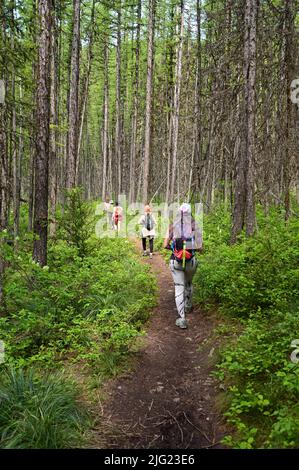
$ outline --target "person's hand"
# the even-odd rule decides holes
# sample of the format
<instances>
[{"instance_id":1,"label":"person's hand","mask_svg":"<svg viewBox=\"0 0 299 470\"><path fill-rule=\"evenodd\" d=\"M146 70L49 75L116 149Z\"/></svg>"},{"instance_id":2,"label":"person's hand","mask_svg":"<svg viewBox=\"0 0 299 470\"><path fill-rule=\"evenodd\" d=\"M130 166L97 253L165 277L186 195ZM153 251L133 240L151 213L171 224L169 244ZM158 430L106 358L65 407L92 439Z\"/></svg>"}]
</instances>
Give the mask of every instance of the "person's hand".
<instances>
[{"instance_id":1,"label":"person's hand","mask_svg":"<svg viewBox=\"0 0 299 470\"><path fill-rule=\"evenodd\" d=\"M167 249L169 244L169 240L167 239L165 239L163 244L163 248L166 249Z\"/></svg>"}]
</instances>

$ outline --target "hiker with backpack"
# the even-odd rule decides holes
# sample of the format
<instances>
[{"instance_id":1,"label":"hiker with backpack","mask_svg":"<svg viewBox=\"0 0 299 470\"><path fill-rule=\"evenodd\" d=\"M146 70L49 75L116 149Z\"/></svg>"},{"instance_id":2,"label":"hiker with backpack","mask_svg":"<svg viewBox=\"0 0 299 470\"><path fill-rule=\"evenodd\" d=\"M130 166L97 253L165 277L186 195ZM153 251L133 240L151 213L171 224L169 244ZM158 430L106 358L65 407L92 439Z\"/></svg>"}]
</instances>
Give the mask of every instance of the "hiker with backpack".
<instances>
[{"instance_id":1,"label":"hiker with backpack","mask_svg":"<svg viewBox=\"0 0 299 470\"><path fill-rule=\"evenodd\" d=\"M192 300L193 290L192 281L197 269L198 263L195 256L196 251L202 251L202 234L193 217L192 217L190 204L184 203L181 207L173 223L169 226L168 235L164 242L164 248L168 249L172 251L169 264L173 279L175 288L175 298L177 310L179 317L176 321L176 325L181 328L187 328L186 313L190 312L192 308Z\"/></svg>"},{"instance_id":2,"label":"hiker with backpack","mask_svg":"<svg viewBox=\"0 0 299 470\"><path fill-rule=\"evenodd\" d=\"M113 210L112 218L114 225L114 230L115 230L119 233L123 216L123 209L119 204L118 202L115 202L115 206Z\"/></svg>"},{"instance_id":3,"label":"hiker with backpack","mask_svg":"<svg viewBox=\"0 0 299 470\"><path fill-rule=\"evenodd\" d=\"M138 224L142 226L141 233L143 253L143 256L147 256L147 246L146 248L147 238L149 241L149 248L150 252L149 255L151 259L153 256L154 243L155 231L156 221L152 213L150 206L146 205L144 209L144 213L140 219Z\"/></svg>"}]
</instances>

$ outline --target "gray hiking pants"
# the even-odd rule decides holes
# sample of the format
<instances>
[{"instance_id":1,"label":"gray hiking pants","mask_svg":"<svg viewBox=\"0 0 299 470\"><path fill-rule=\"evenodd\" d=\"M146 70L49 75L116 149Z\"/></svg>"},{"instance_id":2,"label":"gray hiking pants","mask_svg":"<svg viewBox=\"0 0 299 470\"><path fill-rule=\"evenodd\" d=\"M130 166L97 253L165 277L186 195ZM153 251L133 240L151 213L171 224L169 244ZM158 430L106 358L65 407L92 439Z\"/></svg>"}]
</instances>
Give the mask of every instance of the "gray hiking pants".
<instances>
[{"instance_id":1,"label":"gray hiking pants","mask_svg":"<svg viewBox=\"0 0 299 470\"><path fill-rule=\"evenodd\" d=\"M175 289L175 297L176 305L178 313L181 318L185 318L186 310L190 309L192 305L192 299L193 291L192 280L197 268L198 262L194 256L190 261L186 261L185 271L182 267L182 264L175 260L170 260L170 269L173 277Z\"/></svg>"}]
</instances>

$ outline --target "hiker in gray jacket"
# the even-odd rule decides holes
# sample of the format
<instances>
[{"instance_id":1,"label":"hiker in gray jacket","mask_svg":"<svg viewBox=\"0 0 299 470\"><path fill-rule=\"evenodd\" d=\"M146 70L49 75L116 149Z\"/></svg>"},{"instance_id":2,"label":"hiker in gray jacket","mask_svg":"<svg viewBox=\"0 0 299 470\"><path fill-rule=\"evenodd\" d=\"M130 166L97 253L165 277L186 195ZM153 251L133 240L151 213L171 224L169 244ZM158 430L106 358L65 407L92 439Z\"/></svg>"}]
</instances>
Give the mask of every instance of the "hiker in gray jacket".
<instances>
[{"instance_id":1,"label":"hiker in gray jacket","mask_svg":"<svg viewBox=\"0 0 299 470\"><path fill-rule=\"evenodd\" d=\"M190 204L184 203L180 209L173 224L171 224L168 230L168 235L164 242L164 248L168 249L172 251L169 264L174 282L175 290L175 298L177 310L179 317L176 321L176 325L181 328L187 328L186 313L190 313L192 306L192 302L193 288L192 281L198 265L195 255L195 251L202 251L202 234L193 217L192 217Z\"/></svg>"}]
</instances>

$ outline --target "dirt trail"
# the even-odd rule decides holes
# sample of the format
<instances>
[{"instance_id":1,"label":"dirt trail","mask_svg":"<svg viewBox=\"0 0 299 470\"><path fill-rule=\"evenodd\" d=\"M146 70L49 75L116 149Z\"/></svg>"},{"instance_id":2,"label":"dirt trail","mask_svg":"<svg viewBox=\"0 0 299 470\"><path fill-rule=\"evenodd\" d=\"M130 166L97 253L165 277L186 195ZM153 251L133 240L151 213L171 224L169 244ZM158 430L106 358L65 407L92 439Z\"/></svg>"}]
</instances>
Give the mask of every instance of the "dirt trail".
<instances>
[{"instance_id":1,"label":"dirt trail","mask_svg":"<svg viewBox=\"0 0 299 470\"><path fill-rule=\"evenodd\" d=\"M168 449L203 448L222 448L219 442L225 433L225 429L215 408L215 398L217 391L217 383L209 375L214 348L211 342L206 341L210 336L217 321L199 310L194 310L188 317L189 328L185 330L179 329L175 324L176 315L174 297L174 289L171 274L160 254L155 254L152 260L146 258L144 263L150 263L158 281L159 289L159 303L151 318L144 344L133 371L118 378L109 384L108 397L103 407L102 417L112 431L106 438L105 448L163 448Z\"/></svg>"}]
</instances>

